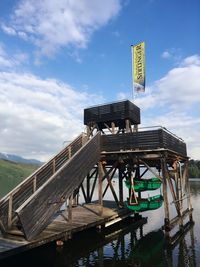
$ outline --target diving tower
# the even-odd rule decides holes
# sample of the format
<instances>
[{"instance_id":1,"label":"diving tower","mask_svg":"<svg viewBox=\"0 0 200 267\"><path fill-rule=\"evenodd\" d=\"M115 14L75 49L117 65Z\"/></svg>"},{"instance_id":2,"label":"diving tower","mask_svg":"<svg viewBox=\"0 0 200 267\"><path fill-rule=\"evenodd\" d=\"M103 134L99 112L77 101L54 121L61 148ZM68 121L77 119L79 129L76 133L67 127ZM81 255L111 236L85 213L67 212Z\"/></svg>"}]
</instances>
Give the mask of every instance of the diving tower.
<instances>
[{"instance_id":1,"label":"diving tower","mask_svg":"<svg viewBox=\"0 0 200 267\"><path fill-rule=\"evenodd\" d=\"M36 243L37 245L60 238L64 240L70 237L72 233L93 227L108 226L134 213L137 218L139 213L145 210L151 210L150 205L158 198L146 199L142 194L149 190L154 191L155 183L162 185L162 191L157 208L164 204L163 228L170 243L174 242L178 235L171 235L173 229L178 226L178 230L181 234L192 220L192 207L190 199L190 187L188 173L188 159L186 145L184 141L163 127L156 127L144 128L140 127L141 121L140 108L130 101L126 100L107 104L90 107L84 110L84 122L87 132L80 134L77 138L0 200L0 228L4 237L12 236L12 239L20 236L29 247ZM79 213L75 211L80 210L79 198L81 192L85 201L81 205L81 209L85 207L84 215L91 208L90 214L83 218L88 221L83 226L79 226ZM105 204L104 198L109 188L112 193L114 206ZM63 218L67 219L56 224L62 208L65 203L66 209ZM98 186L98 201L94 203L94 188ZM114 177L118 179L119 185L117 189L112 184ZM127 186L128 194L128 199L124 199L124 186ZM149 180L145 179L147 172L151 173L153 178ZM169 204L173 205L176 215L172 215ZM54 233L47 228L54 224ZM139 206L143 202L145 206L141 210ZM105 188L102 183L106 182ZM57 226L62 225L62 229ZM77 221L74 221L75 216Z\"/></svg>"}]
</instances>

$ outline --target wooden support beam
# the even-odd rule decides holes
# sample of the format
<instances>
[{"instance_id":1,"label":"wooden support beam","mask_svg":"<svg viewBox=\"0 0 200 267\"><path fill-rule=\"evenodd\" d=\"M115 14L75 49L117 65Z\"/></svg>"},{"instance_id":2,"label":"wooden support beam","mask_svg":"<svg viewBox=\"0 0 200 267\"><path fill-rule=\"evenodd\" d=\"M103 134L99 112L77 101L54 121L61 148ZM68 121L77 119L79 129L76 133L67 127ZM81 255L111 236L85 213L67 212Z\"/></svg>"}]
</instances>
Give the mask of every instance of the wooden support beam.
<instances>
[{"instance_id":1,"label":"wooden support beam","mask_svg":"<svg viewBox=\"0 0 200 267\"><path fill-rule=\"evenodd\" d=\"M111 175L110 174L113 170L114 169L117 167L118 163L118 161L116 161L109 170L105 172L102 178L102 182L103 181L107 178L107 176Z\"/></svg>"},{"instance_id":2,"label":"wooden support beam","mask_svg":"<svg viewBox=\"0 0 200 267\"><path fill-rule=\"evenodd\" d=\"M99 179L98 188L98 192L99 204L101 208L100 209L100 217L103 213L103 200L102 189L103 175L104 171L103 173L103 167L102 162L99 162L98 165L98 175Z\"/></svg>"},{"instance_id":3,"label":"wooden support beam","mask_svg":"<svg viewBox=\"0 0 200 267\"><path fill-rule=\"evenodd\" d=\"M122 174L122 178L124 178L128 179L128 172L123 171Z\"/></svg>"},{"instance_id":4,"label":"wooden support beam","mask_svg":"<svg viewBox=\"0 0 200 267\"><path fill-rule=\"evenodd\" d=\"M140 175L140 179L141 178L145 175L148 170L148 168L145 169L147 170L144 170L142 174Z\"/></svg>"},{"instance_id":5,"label":"wooden support beam","mask_svg":"<svg viewBox=\"0 0 200 267\"><path fill-rule=\"evenodd\" d=\"M138 132L138 125L134 125L133 132Z\"/></svg>"},{"instance_id":6,"label":"wooden support beam","mask_svg":"<svg viewBox=\"0 0 200 267\"><path fill-rule=\"evenodd\" d=\"M93 183L90 196L90 201L92 201L92 199L94 192L95 188L98 175L98 171L96 169L96 173Z\"/></svg>"},{"instance_id":7,"label":"wooden support beam","mask_svg":"<svg viewBox=\"0 0 200 267\"><path fill-rule=\"evenodd\" d=\"M80 187L82 191L85 202L87 202L87 196L85 190L83 186L83 184L82 182Z\"/></svg>"},{"instance_id":8,"label":"wooden support beam","mask_svg":"<svg viewBox=\"0 0 200 267\"><path fill-rule=\"evenodd\" d=\"M108 174L108 176L110 180L111 181L115 173L117 168L116 168L113 170L112 171L111 175ZM108 188L109 188L109 184L108 182L105 188L103 193L103 197L104 197L106 193Z\"/></svg>"},{"instance_id":9,"label":"wooden support beam","mask_svg":"<svg viewBox=\"0 0 200 267\"><path fill-rule=\"evenodd\" d=\"M140 164L138 160L137 166L135 170L135 178L137 179L141 179L140 172ZM138 198L141 198L141 194L142 196L141 192L138 192Z\"/></svg>"},{"instance_id":10,"label":"wooden support beam","mask_svg":"<svg viewBox=\"0 0 200 267\"><path fill-rule=\"evenodd\" d=\"M136 174L136 170L134 174L132 171L129 171L129 179L130 183L129 196L129 205L133 205L138 204L137 196L135 191L134 188L134 178Z\"/></svg>"},{"instance_id":11,"label":"wooden support beam","mask_svg":"<svg viewBox=\"0 0 200 267\"><path fill-rule=\"evenodd\" d=\"M171 220L170 221L170 230L172 229L183 221L186 217L187 216L191 214L192 214L193 210L194 209L189 210L188 208L184 211L183 211L181 216L177 216L175 217Z\"/></svg>"},{"instance_id":12,"label":"wooden support beam","mask_svg":"<svg viewBox=\"0 0 200 267\"><path fill-rule=\"evenodd\" d=\"M115 123L113 121L111 124L112 132L112 134L115 134Z\"/></svg>"},{"instance_id":13,"label":"wooden support beam","mask_svg":"<svg viewBox=\"0 0 200 267\"><path fill-rule=\"evenodd\" d=\"M113 186L112 183L111 179L112 181L112 176L111 178L108 174L106 178L107 178L107 181L109 185L114 198L116 203L118 204L116 205L119 205L119 201ZM103 167L103 172L105 176L106 169L104 165Z\"/></svg>"},{"instance_id":14,"label":"wooden support beam","mask_svg":"<svg viewBox=\"0 0 200 267\"><path fill-rule=\"evenodd\" d=\"M123 177L121 168L118 169L119 175L119 202L120 206L123 206L123 201L124 203L123 196Z\"/></svg>"},{"instance_id":15,"label":"wooden support beam","mask_svg":"<svg viewBox=\"0 0 200 267\"><path fill-rule=\"evenodd\" d=\"M105 123L104 124L106 127L110 132L111 134L112 132L112 131L109 126Z\"/></svg>"},{"instance_id":16,"label":"wooden support beam","mask_svg":"<svg viewBox=\"0 0 200 267\"><path fill-rule=\"evenodd\" d=\"M175 182L176 196L178 202L180 200L179 191L179 179L180 181L179 177L178 168L178 164L177 160L175 160L172 165L173 166L174 178Z\"/></svg>"},{"instance_id":17,"label":"wooden support beam","mask_svg":"<svg viewBox=\"0 0 200 267\"><path fill-rule=\"evenodd\" d=\"M178 242L179 242L180 238L188 232L193 227L194 223L193 220L191 223L190 221L188 222L184 225L183 226L183 227L172 236L169 241L169 245L172 245L170 246L175 247ZM182 241L185 242L184 238ZM197 264L193 265L196 266L196 265ZM172 266L171 264L170 266Z\"/></svg>"},{"instance_id":18,"label":"wooden support beam","mask_svg":"<svg viewBox=\"0 0 200 267\"><path fill-rule=\"evenodd\" d=\"M68 219L69 223L72 223L72 208L73 194L69 197L68 212Z\"/></svg>"},{"instance_id":19,"label":"wooden support beam","mask_svg":"<svg viewBox=\"0 0 200 267\"><path fill-rule=\"evenodd\" d=\"M162 181L163 179L163 190L164 206L165 217L164 222L164 227L166 236L169 237L170 225L169 227L170 222L169 207L168 197L167 186L167 179L166 175L167 177L165 166L165 159L163 158L162 157L161 161L162 177L163 175Z\"/></svg>"},{"instance_id":20,"label":"wooden support beam","mask_svg":"<svg viewBox=\"0 0 200 267\"><path fill-rule=\"evenodd\" d=\"M175 205L176 209L178 215L181 216L180 209L180 203L176 196L175 191L173 186L172 181L168 173L168 170L167 173L167 178L170 189L172 195L173 201Z\"/></svg>"},{"instance_id":21,"label":"wooden support beam","mask_svg":"<svg viewBox=\"0 0 200 267\"><path fill-rule=\"evenodd\" d=\"M148 170L152 173L153 173L153 175L159 179L161 181L163 181L163 178L152 169L144 160L139 159L139 163L140 162L145 165Z\"/></svg>"},{"instance_id":22,"label":"wooden support beam","mask_svg":"<svg viewBox=\"0 0 200 267\"><path fill-rule=\"evenodd\" d=\"M128 119L125 120L126 133L127 133L131 132L130 127L130 120Z\"/></svg>"},{"instance_id":23,"label":"wooden support beam","mask_svg":"<svg viewBox=\"0 0 200 267\"><path fill-rule=\"evenodd\" d=\"M88 203L90 202L90 175L87 175L86 180L86 200L87 198L86 203Z\"/></svg>"},{"instance_id":24,"label":"wooden support beam","mask_svg":"<svg viewBox=\"0 0 200 267\"><path fill-rule=\"evenodd\" d=\"M173 201L175 205L175 206L178 216L181 216L180 209L180 205L179 200L176 196L176 195L173 185L169 172L169 169L168 171L166 160L164 160L163 165L163 166L165 170L165 176L168 181L169 187L172 195Z\"/></svg>"},{"instance_id":25,"label":"wooden support beam","mask_svg":"<svg viewBox=\"0 0 200 267\"><path fill-rule=\"evenodd\" d=\"M186 187L188 198L188 203L187 201L188 207L189 211L190 210L192 209L191 198L190 186L189 177L188 168L188 164L189 164L187 160L185 163L184 175L186 183ZM193 221L192 212L190 215L190 221Z\"/></svg>"},{"instance_id":26,"label":"wooden support beam","mask_svg":"<svg viewBox=\"0 0 200 267\"><path fill-rule=\"evenodd\" d=\"M185 185L184 187L185 183L184 180L185 180L183 176L181 164L179 161L179 166L180 176L179 174L180 178L180 212L181 212L183 208L183 203L184 195L185 187L184 189Z\"/></svg>"}]
</instances>

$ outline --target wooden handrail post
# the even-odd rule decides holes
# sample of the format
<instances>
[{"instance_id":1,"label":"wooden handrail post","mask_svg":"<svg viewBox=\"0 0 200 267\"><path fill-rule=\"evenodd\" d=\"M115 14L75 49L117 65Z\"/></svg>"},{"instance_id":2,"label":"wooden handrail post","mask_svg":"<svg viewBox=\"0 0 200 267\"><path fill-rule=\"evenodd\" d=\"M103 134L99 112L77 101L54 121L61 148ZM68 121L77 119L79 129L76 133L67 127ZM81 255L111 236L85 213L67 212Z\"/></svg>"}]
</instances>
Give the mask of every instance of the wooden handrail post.
<instances>
[{"instance_id":1,"label":"wooden handrail post","mask_svg":"<svg viewBox=\"0 0 200 267\"><path fill-rule=\"evenodd\" d=\"M70 159L72 155L72 151L71 153L72 150L70 145L68 148L68 155Z\"/></svg>"},{"instance_id":2,"label":"wooden handrail post","mask_svg":"<svg viewBox=\"0 0 200 267\"><path fill-rule=\"evenodd\" d=\"M55 173L56 169L55 159L54 158L52 163L53 165L53 175Z\"/></svg>"},{"instance_id":3,"label":"wooden handrail post","mask_svg":"<svg viewBox=\"0 0 200 267\"><path fill-rule=\"evenodd\" d=\"M33 194L36 190L37 182L37 176L35 175L33 179Z\"/></svg>"},{"instance_id":4,"label":"wooden handrail post","mask_svg":"<svg viewBox=\"0 0 200 267\"><path fill-rule=\"evenodd\" d=\"M13 196L12 193L9 197L8 208L8 228L11 228L12 222L12 216L13 206L12 208L13 200Z\"/></svg>"}]
</instances>

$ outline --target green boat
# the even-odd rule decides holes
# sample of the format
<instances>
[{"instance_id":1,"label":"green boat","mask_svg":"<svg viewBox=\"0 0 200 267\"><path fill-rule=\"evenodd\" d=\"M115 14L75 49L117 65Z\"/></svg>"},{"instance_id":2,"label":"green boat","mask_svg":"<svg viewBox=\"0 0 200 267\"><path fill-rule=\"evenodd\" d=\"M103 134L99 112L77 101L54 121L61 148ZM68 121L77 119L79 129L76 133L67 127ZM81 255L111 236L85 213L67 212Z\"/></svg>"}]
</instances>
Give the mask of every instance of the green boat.
<instances>
[{"instance_id":1,"label":"green boat","mask_svg":"<svg viewBox=\"0 0 200 267\"><path fill-rule=\"evenodd\" d=\"M126 204L126 205L128 208L129 209L137 212L141 212L149 210L153 210L157 209L161 207L163 202L163 196L161 195L155 195L157 196L153 196L146 199L144 198L140 198L142 199L137 198L137 204L130 204L129 199L128 197Z\"/></svg>"},{"instance_id":2,"label":"green boat","mask_svg":"<svg viewBox=\"0 0 200 267\"><path fill-rule=\"evenodd\" d=\"M160 188L161 184L161 183L160 179L159 179L155 177L154 178L148 179L142 179L140 180L134 179L134 188L135 192L140 192L148 190L155 190ZM126 180L125 183L128 189L129 188L130 190L130 181L128 180Z\"/></svg>"}]
</instances>

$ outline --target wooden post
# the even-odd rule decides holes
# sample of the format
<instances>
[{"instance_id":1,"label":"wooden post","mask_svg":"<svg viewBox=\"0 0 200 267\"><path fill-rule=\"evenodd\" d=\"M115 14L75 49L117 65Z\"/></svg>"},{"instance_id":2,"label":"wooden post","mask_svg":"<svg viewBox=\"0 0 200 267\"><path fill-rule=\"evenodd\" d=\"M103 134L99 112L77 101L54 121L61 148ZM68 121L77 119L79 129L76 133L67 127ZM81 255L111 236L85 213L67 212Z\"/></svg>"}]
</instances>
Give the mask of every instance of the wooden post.
<instances>
[{"instance_id":1,"label":"wooden post","mask_svg":"<svg viewBox=\"0 0 200 267\"><path fill-rule=\"evenodd\" d=\"M8 228L11 228L12 222L12 213L13 209L12 208L13 200L13 196L11 193L9 197L8 208Z\"/></svg>"},{"instance_id":2,"label":"wooden post","mask_svg":"<svg viewBox=\"0 0 200 267\"><path fill-rule=\"evenodd\" d=\"M69 159L70 159L72 155L71 152L71 146L69 146L68 149L68 155Z\"/></svg>"},{"instance_id":3,"label":"wooden post","mask_svg":"<svg viewBox=\"0 0 200 267\"><path fill-rule=\"evenodd\" d=\"M139 179L140 180L141 179L140 174L140 164L138 161L138 164L136 168L135 178ZM138 197L141 198L141 192L138 192Z\"/></svg>"},{"instance_id":4,"label":"wooden post","mask_svg":"<svg viewBox=\"0 0 200 267\"><path fill-rule=\"evenodd\" d=\"M89 138L91 134L90 126L87 125L86 132L87 130L87 137Z\"/></svg>"},{"instance_id":5,"label":"wooden post","mask_svg":"<svg viewBox=\"0 0 200 267\"><path fill-rule=\"evenodd\" d=\"M112 132L112 134L115 134L115 123L113 121L111 124Z\"/></svg>"},{"instance_id":6,"label":"wooden post","mask_svg":"<svg viewBox=\"0 0 200 267\"><path fill-rule=\"evenodd\" d=\"M104 247L103 246L99 248L98 251L98 265L99 267L103 267L104 265L104 250L103 249ZM86 265L88 266L91 264Z\"/></svg>"},{"instance_id":7,"label":"wooden post","mask_svg":"<svg viewBox=\"0 0 200 267\"><path fill-rule=\"evenodd\" d=\"M90 201L90 175L88 174L86 178L86 193L87 199L86 203L89 203Z\"/></svg>"},{"instance_id":8,"label":"wooden post","mask_svg":"<svg viewBox=\"0 0 200 267\"><path fill-rule=\"evenodd\" d=\"M98 188L99 186L98 190L99 188L98 193L99 200L100 210L100 216L102 215L103 211L103 200L102 189L102 185L103 171L103 167L101 162L99 162L98 165L98 177L99 179Z\"/></svg>"},{"instance_id":9,"label":"wooden post","mask_svg":"<svg viewBox=\"0 0 200 267\"><path fill-rule=\"evenodd\" d=\"M183 182L184 178L182 172L182 170L180 162L179 161L179 165L180 179L180 212L182 216L183 203L184 191L184 180Z\"/></svg>"},{"instance_id":10,"label":"wooden post","mask_svg":"<svg viewBox=\"0 0 200 267\"><path fill-rule=\"evenodd\" d=\"M52 163L53 165L53 175L55 172L56 167L55 164L55 158Z\"/></svg>"},{"instance_id":11,"label":"wooden post","mask_svg":"<svg viewBox=\"0 0 200 267\"><path fill-rule=\"evenodd\" d=\"M134 132L138 132L138 125L134 125L133 133Z\"/></svg>"},{"instance_id":12,"label":"wooden post","mask_svg":"<svg viewBox=\"0 0 200 267\"><path fill-rule=\"evenodd\" d=\"M37 176L35 175L33 179L33 194L36 190L37 184Z\"/></svg>"},{"instance_id":13,"label":"wooden post","mask_svg":"<svg viewBox=\"0 0 200 267\"><path fill-rule=\"evenodd\" d=\"M165 232L166 236L169 237L170 226L169 209L168 199L167 190L167 176L165 166L165 160L163 157L161 160L161 164L163 180L163 191L164 203L165 219L164 218Z\"/></svg>"},{"instance_id":14,"label":"wooden post","mask_svg":"<svg viewBox=\"0 0 200 267\"><path fill-rule=\"evenodd\" d=\"M130 123L129 119L126 119L125 121L126 133L129 133L130 131Z\"/></svg>"},{"instance_id":15,"label":"wooden post","mask_svg":"<svg viewBox=\"0 0 200 267\"><path fill-rule=\"evenodd\" d=\"M187 195L187 201L189 210L192 210L191 198L190 187L189 177L188 168L188 162L189 161L185 162L185 177L186 181ZM193 220L192 213L191 212L189 216L190 218L191 223Z\"/></svg>"},{"instance_id":16,"label":"wooden post","mask_svg":"<svg viewBox=\"0 0 200 267\"><path fill-rule=\"evenodd\" d=\"M177 161L176 159L173 163L173 167L175 182L176 190L176 194L178 201L180 199L179 194L179 182L178 167Z\"/></svg>"},{"instance_id":17,"label":"wooden post","mask_svg":"<svg viewBox=\"0 0 200 267\"><path fill-rule=\"evenodd\" d=\"M93 196L95 188L98 175L98 171L96 168L95 172L95 176L92 187L90 195L90 201L92 201Z\"/></svg>"},{"instance_id":18,"label":"wooden post","mask_svg":"<svg viewBox=\"0 0 200 267\"><path fill-rule=\"evenodd\" d=\"M123 179L121 167L120 166L118 170L119 172L119 204L122 208L124 204L123 201Z\"/></svg>"},{"instance_id":19,"label":"wooden post","mask_svg":"<svg viewBox=\"0 0 200 267\"><path fill-rule=\"evenodd\" d=\"M169 176L167 169L166 171L166 176L168 180L168 182L170 189L173 199L173 201L175 205L178 216L182 217L181 216L180 211L180 204L177 198L176 197L176 196L173 186L171 179Z\"/></svg>"},{"instance_id":20,"label":"wooden post","mask_svg":"<svg viewBox=\"0 0 200 267\"><path fill-rule=\"evenodd\" d=\"M68 212L68 219L69 223L72 223L72 208L73 194L69 197Z\"/></svg>"}]
</instances>

